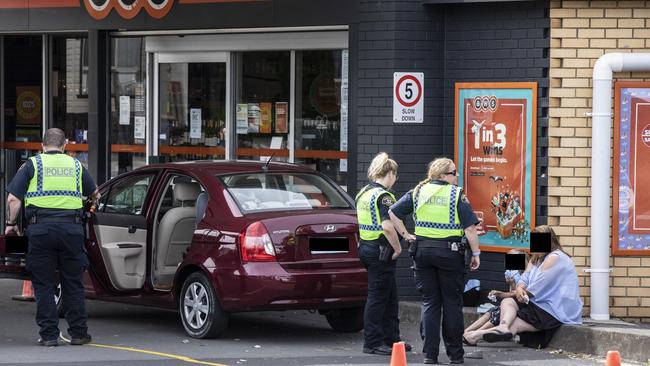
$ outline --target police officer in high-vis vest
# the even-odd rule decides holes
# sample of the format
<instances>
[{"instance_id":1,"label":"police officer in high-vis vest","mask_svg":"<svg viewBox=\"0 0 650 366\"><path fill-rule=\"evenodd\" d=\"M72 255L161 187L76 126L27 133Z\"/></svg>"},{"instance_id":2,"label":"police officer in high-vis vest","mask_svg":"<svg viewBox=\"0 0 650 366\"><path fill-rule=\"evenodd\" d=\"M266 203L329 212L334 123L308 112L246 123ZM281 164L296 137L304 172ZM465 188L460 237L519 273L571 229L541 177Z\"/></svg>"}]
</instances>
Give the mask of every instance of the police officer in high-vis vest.
<instances>
[{"instance_id":1,"label":"police officer in high-vis vest","mask_svg":"<svg viewBox=\"0 0 650 366\"><path fill-rule=\"evenodd\" d=\"M25 214L28 224L26 231L29 245L26 263L35 293L37 307L36 320L40 328L39 344L46 346L57 346L59 337L58 317L54 296L56 273L58 269L62 290L62 296L66 309L65 317L69 327L70 344L79 345L91 342L91 338L87 330L87 320L84 302L84 289L81 278L88 261L84 249L84 233L82 225L83 196L99 199L99 194L96 185L88 172L78 160L65 154L64 150L67 141L62 130L53 127L45 132L42 145L43 153L30 158L18 171L7 187L8 197L7 201L9 210L4 235L20 234L17 224L19 212L23 200L25 205Z\"/></svg>"},{"instance_id":2,"label":"police officer in high-vis vest","mask_svg":"<svg viewBox=\"0 0 650 366\"><path fill-rule=\"evenodd\" d=\"M464 288L464 256L465 250L471 251L472 257L470 268L475 271L480 265L480 254L477 230L475 225L479 223L466 197L458 186L456 166L452 160L440 157L429 164L427 178L400 199L390 210L391 219L398 232L407 234L402 221L410 214L414 214L416 242L409 250L414 257L416 286L423 296L421 333L424 340L423 350L425 364L437 364L440 340L440 316L442 306L443 324L442 334L447 354L452 364L464 364L464 351L462 345L463 326L462 295ZM465 248L463 236L467 239L470 248Z\"/></svg>"},{"instance_id":3,"label":"police officer in high-vis vest","mask_svg":"<svg viewBox=\"0 0 650 366\"><path fill-rule=\"evenodd\" d=\"M364 343L363 352L371 354L390 355L392 351L392 343L400 341L397 291L395 278L396 260L402 251L398 236L391 222L388 212L390 207L395 201L395 196L390 190L397 179L397 163L388 157L387 153L379 153L372 161L368 170L368 177L371 182L360 191L356 198L356 204L361 242L358 249L360 258L368 273L368 296L364 313ZM407 351L411 351L411 345L405 344Z\"/></svg>"}]
</instances>

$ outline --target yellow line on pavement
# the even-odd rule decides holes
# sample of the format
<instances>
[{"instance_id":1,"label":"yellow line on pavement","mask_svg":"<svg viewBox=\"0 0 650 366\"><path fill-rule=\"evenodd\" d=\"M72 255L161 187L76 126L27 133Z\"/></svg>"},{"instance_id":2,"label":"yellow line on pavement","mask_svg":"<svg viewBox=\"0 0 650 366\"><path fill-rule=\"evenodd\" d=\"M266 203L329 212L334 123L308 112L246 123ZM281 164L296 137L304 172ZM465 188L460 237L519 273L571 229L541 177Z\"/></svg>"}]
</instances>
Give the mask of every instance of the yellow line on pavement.
<instances>
[{"instance_id":1,"label":"yellow line on pavement","mask_svg":"<svg viewBox=\"0 0 650 366\"><path fill-rule=\"evenodd\" d=\"M125 347L106 345L91 343L87 345L95 347L113 349L127 351L140 353L157 356L169 358L178 360L190 363L197 364L212 366L226 366L228 365L197 360L184 356L145 350L129 347Z\"/></svg>"}]
</instances>

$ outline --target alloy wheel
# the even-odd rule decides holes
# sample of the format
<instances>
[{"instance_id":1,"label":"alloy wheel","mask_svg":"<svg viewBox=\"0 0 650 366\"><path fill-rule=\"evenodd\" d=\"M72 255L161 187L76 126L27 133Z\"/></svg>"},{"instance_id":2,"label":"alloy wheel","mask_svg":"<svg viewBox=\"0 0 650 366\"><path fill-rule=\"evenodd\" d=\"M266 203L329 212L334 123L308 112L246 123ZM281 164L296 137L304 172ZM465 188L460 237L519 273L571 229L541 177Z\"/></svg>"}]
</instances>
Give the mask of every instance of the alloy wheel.
<instances>
[{"instance_id":1,"label":"alloy wheel","mask_svg":"<svg viewBox=\"0 0 650 366\"><path fill-rule=\"evenodd\" d=\"M209 311L209 303L208 294L203 284L197 282L193 282L186 289L183 300L183 312L188 325L194 329L200 329L207 322Z\"/></svg>"}]
</instances>

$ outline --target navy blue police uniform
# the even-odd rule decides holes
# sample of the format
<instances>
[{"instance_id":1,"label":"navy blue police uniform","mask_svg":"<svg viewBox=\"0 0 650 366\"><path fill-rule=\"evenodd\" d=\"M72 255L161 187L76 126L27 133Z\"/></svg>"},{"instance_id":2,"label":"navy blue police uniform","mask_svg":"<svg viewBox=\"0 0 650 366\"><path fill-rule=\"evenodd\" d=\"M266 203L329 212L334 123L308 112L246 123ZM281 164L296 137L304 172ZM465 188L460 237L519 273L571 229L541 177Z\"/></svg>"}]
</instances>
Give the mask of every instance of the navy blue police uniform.
<instances>
[{"instance_id":1,"label":"navy blue police uniform","mask_svg":"<svg viewBox=\"0 0 650 366\"><path fill-rule=\"evenodd\" d=\"M26 231L29 245L26 263L34 289L37 305L36 321L40 328L40 335L43 342L56 341L59 335L58 316L54 295L56 285L54 272L58 269L60 282L62 287L62 296L66 310L65 317L69 327L67 332L73 340L87 338L87 320L84 301L83 273L89 262L84 249L84 230L82 226L82 210L43 208L30 205L25 207L25 214L28 224ZM32 160L27 160L19 170L5 190L24 202L29 183L36 174ZM93 194L97 187L87 170L82 168L82 195L87 197ZM60 154L60 152L46 152L46 154Z\"/></svg>"},{"instance_id":2,"label":"navy blue police uniform","mask_svg":"<svg viewBox=\"0 0 650 366\"><path fill-rule=\"evenodd\" d=\"M454 251L450 248L434 247L418 247L414 260L416 287L423 297L423 304L421 326L421 335L424 341L423 352L426 358L436 360L439 355L441 307L443 315L442 334L447 354L451 361L462 362L464 354L462 343L462 336L464 329L462 294L464 287L465 259L461 251ZM456 208L461 227L465 229L479 222L464 193L458 201ZM390 209L395 215L403 221L414 212L413 191L409 191L394 204ZM457 236L436 239L443 242L460 242L463 237ZM450 184L441 180L433 180L431 184L444 185ZM418 242L430 239L425 237L417 236Z\"/></svg>"},{"instance_id":3,"label":"navy blue police uniform","mask_svg":"<svg viewBox=\"0 0 650 366\"><path fill-rule=\"evenodd\" d=\"M368 295L364 313L364 350L371 352L383 345L388 345L392 347L393 342L400 341L397 291L395 275L397 261L391 259L385 263L379 260L380 246L391 246L388 240L382 233L377 240L360 240L359 256L362 263L368 272ZM389 209L395 202L392 196L387 193L383 193L377 199L380 221L390 220ZM379 183L371 182L367 188L382 188L389 191Z\"/></svg>"}]
</instances>

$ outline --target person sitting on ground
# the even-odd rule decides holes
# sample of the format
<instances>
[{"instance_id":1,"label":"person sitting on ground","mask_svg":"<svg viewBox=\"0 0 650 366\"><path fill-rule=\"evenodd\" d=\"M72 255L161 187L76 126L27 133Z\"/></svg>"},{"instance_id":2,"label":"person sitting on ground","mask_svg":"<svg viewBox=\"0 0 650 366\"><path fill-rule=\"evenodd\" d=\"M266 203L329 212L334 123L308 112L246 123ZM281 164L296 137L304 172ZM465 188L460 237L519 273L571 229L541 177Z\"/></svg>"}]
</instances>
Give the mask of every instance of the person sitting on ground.
<instances>
[{"instance_id":1,"label":"person sitting on ground","mask_svg":"<svg viewBox=\"0 0 650 366\"><path fill-rule=\"evenodd\" d=\"M485 330L479 330L467 333L466 339L469 344L475 344L481 339L488 342L510 341L514 335L520 334L522 344L536 348L543 348L547 346L556 330L563 324L581 324L583 303L580 298L577 273L573 262L568 254L564 252L554 231L548 226L544 225L534 228L535 232L549 233L551 237L551 253L533 253L530 261L515 290L515 298L506 298L501 302L500 311L501 318L499 326Z\"/></svg>"},{"instance_id":2,"label":"person sitting on ground","mask_svg":"<svg viewBox=\"0 0 650 366\"><path fill-rule=\"evenodd\" d=\"M499 325L500 319L500 306L495 306L484 314L472 324L465 329L463 337L463 342L469 345L466 339L467 333L472 331L489 329ZM497 290L493 290L488 294L488 298L496 299L513 298L515 297L516 286L520 279L523 271L511 270L506 270L504 273L505 280L509 288L509 292L505 292ZM526 254L523 250L512 249L507 254Z\"/></svg>"}]
</instances>

